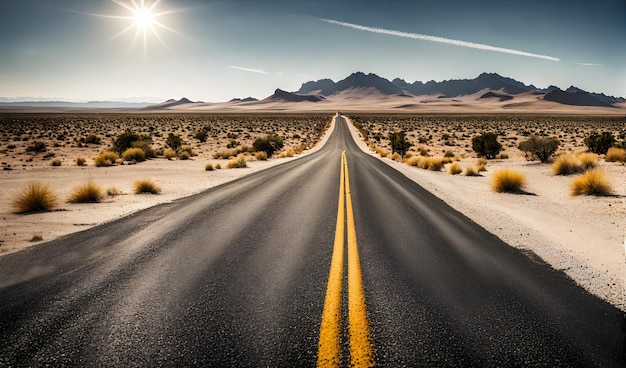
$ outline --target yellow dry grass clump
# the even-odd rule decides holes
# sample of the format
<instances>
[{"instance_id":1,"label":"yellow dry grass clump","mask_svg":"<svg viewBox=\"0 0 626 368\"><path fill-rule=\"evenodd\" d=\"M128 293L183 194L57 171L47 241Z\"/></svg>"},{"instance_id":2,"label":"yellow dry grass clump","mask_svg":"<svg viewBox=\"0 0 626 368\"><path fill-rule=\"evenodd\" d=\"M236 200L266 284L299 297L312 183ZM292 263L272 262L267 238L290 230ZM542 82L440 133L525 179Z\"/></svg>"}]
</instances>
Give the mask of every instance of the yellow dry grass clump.
<instances>
[{"instance_id":1,"label":"yellow dry grass clump","mask_svg":"<svg viewBox=\"0 0 626 368\"><path fill-rule=\"evenodd\" d=\"M40 182L31 182L23 189L17 192L12 204L13 207L16 213L24 213L48 211L53 210L57 205L58 201L58 197L47 184L44 184Z\"/></svg>"},{"instance_id":2,"label":"yellow dry grass clump","mask_svg":"<svg viewBox=\"0 0 626 368\"><path fill-rule=\"evenodd\" d=\"M598 155L591 153L584 153L577 155L569 154L558 157L552 165L553 175L568 175L580 173L596 167L598 159Z\"/></svg>"},{"instance_id":3,"label":"yellow dry grass clump","mask_svg":"<svg viewBox=\"0 0 626 368\"><path fill-rule=\"evenodd\" d=\"M138 162L145 161L146 158L144 150L140 148L129 148L124 151L122 155L122 159L125 161L134 161Z\"/></svg>"},{"instance_id":4,"label":"yellow dry grass clump","mask_svg":"<svg viewBox=\"0 0 626 368\"><path fill-rule=\"evenodd\" d=\"M69 198L69 203L97 203L101 202L104 197L103 191L101 187L90 180L87 184L80 186L74 188Z\"/></svg>"},{"instance_id":5,"label":"yellow dry grass clump","mask_svg":"<svg viewBox=\"0 0 626 368\"><path fill-rule=\"evenodd\" d=\"M255 153L255 156L256 160L262 161L266 161L268 158L268 156L266 152L264 151L259 151Z\"/></svg>"},{"instance_id":6,"label":"yellow dry grass clump","mask_svg":"<svg viewBox=\"0 0 626 368\"><path fill-rule=\"evenodd\" d=\"M227 166L229 168L243 168L247 167L247 160L244 154L239 154L237 157L232 159L228 161Z\"/></svg>"},{"instance_id":7,"label":"yellow dry grass clump","mask_svg":"<svg viewBox=\"0 0 626 368\"><path fill-rule=\"evenodd\" d=\"M522 189L526 183L526 179L523 173L510 169L501 169L495 172L494 173L491 179L491 186L494 191L500 193L518 193L522 191Z\"/></svg>"},{"instance_id":8,"label":"yellow dry grass clump","mask_svg":"<svg viewBox=\"0 0 626 368\"><path fill-rule=\"evenodd\" d=\"M479 172L476 168L475 166L468 166L466 169L465 176L473 177L478 176L480 176Z\"/></svg>"},{"instance_id":9,"label":"yellow dry grass clump","mask_svg":"<svg viewBox=\"0 0 626 368\"><path fill-rule=\"evenodd\" d=\"M619 162L626 163L626 150L622 148L612 147L608 149L608 150L605 157L605 161L610 162Z\"/></svg>"},{"instance_id":10,"label":"yellow dry grass clump","mask_svg":"<svg viewBox=\"0 0 626 368\"><path fill-rule=\"evenodd\" d=\"M96 167L100 167L111 166L115 164L118 157L116 153L109 151L104 151L94 158L94 163Z\"/></svg>"},{"instance_id":11,"label":"yellow dry grass clump","mask_svg":"<svg viewBox=\"0 0 626 368\"><path fill-rule=\"evenodd\" d=\"M463 170L461 166L458 162L453 162L448 168L448 173L452 175L456 175L461 174Z\"/></svg>"},{"instance_id":12,"label":"yellow dry grass clump","mask_svg":"<svg viewBox=\"0 0 626 368\"><path fill-rule=\"evenodd\" d=\"M611 186L604 172L599 169L594 169L585 172L581 175L575 177L572 181L570 187L571 191L571 195L575 196L582 195L606 196L611 194L612 190Z\"/></svg>"},{"instance_id":13,"label":"yellow dry grass clump","mask_svg":"<svg viewBox=\"0 0 626 368\"><path fill-rule=\"evenodd\" d=\"M166 159L170 160L175 157L176 157L176 151L170 148L168 148L163 151L163 155Z\"/></svg>"},{"instance_id":14,"label":"yellow dry grass clump","mask_svg":"<svg viewBox=\"0 0 626 368\"><path fill-rule=\"evenodd\" d=\"M583 170L589 170L595 168L597 164L598 160L598 155L593 153L583 153L578 155L578 160Z\"/></svg>"},{"instance_id":15,"label":"yellow dry grass clump","mask_svg":"<svg viewBox=\"0 0 626 368\"><path fill-rule=\"evenodd\" d=\"M143 180L139 180L135 181L134 186L134 190L135 194L147 193L154 194L158 194L161 192L161 188L157 186L154 182L148 179L141 179Z\"/></svg>"}]
</instances>

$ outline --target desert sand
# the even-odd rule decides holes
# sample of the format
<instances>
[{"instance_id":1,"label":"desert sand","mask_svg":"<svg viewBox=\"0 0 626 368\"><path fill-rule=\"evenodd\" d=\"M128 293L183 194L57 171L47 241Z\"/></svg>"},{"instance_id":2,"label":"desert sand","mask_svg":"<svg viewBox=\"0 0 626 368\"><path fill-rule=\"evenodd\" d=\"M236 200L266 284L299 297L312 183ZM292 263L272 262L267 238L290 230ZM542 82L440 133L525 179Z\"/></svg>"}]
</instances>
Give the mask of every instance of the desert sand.
<instances>
[{"instance_id":1,"label":"desert sand","mask_svg":"<svg viewBox=\"0 0 626 368\"><path fill-rule=\"evenodd\" d=\"M357 129L351 126L353 136L361 148L395 168L507 243L563 272L587 290L621 309L626 311L626 220L626 168L623 164L600 161L600 166L608 173L615 195L610 197L571 197L568 190L571 177L553 176L549 165L526 161L513 142L505 146L509 159L488 161L488 170L479 177L453 176L446 173L418 169L371 152L361 138ZM0 214L2 221L0 228L0 255L13 252L38 243L29 241L35 234L47 241L106 222L154 205L175 200L297 157L248 162L248 168L205 171L204 167L207 162L224 165L226 161L212 158L211 153L225 145L223 137L189 160L176 160L154 159L131 166L123 165L108 167L72 166L71 161L77 154L69 147L56 149L63 161L63 167L54 167L40 161L26 162L17 154L5 151L2 166L10 166L14 169L0 171L0 181L7 190L0 192ZM48 183L57 190L62 201L59 211L24 215L12 213L11 203L14 192L33 179ZM525 174L528 180L526 191L533 195L493 193L489 186L490 175L500 167L517 169ZM114 187L123 193L96 204L70 204L64 201L74 187L85 183L91 179L105 189ZM151 179L164 190L161 195L131 194L133 182L138 179ZM429 150L437 154L450 149L444 142L435 139L430 142ZM573 151L580 148L580 137L567 142L562 150ZM463 167L471 165L477 160L473 155L464 155L460 162ZM315 147L302 153L312 152L322 146L332 131L332 126ZM468 151L467 146L457 145L454 150ZM92 147L89 154L96 154L102 147Z\"/></svg>"}]
</instances>

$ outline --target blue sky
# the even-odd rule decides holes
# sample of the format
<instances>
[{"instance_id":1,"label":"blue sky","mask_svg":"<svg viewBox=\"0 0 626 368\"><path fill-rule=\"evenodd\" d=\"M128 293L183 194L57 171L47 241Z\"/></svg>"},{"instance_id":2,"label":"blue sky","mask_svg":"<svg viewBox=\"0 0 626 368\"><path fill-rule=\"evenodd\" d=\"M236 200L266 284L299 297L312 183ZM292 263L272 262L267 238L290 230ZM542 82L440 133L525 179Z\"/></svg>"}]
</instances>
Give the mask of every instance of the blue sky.
<instances>
[{"instance_id":1,"label":"blue sky","mask_svg":"<svg viewBox=\"0 0 626 368\"><path fill-rule=\"evenodd\" d=\"M626 97L626 0L574 1L501 1L353 1L343 0L293 1L229 1L161 0L154 5L153 14L160 14L152 25L158 37L147 27L145 45L141 26L133 25L132 12L123 6L135 7L132 0L0 0L0 97L26 96L78 100L95 100L125 97L151 96L165 99L187 97L194 100L225 101L235 97L266 97L276 89L297 90L303 82L325 78L339 80L356 71L374 73L389 79L400 77L410 82L420 81L473 78L483 72L494 72L541 88L553 84L564 89L572 85L591 91ZM144 0L145 7L150 7L155 1ZM142 0L133 0L137 7L141 7Z\"/></svg>"}]
</instances>

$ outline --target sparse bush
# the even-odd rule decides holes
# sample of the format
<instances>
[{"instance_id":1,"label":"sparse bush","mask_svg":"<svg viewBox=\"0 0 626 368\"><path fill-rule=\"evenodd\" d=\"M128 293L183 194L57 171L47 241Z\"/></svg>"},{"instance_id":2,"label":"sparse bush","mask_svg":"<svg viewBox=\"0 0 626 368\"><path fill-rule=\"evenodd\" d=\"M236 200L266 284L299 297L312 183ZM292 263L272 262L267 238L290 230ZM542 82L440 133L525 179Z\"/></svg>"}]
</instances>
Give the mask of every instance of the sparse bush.
<instances>
[{"instance_id":1,"label":"sparse bush","mask_svg":"<svg viewBox=\"0 0 626 368\"><path fill-rule=\"evenodd\" d=\"M137 134L129 130L117 136L113 143L113 148L118 155L122 155L126 150L132 147L134 142L138 141L141 138Z\"/></svg>"},{"instance_id":2,"label":"sparse bush","mask_svg":"<svg viewBox=\"0 0 626 368\"><path fill-rule=\"evenodd\" d=\"M140 194L144 193L157 194L161 193L161 188L160 188L152 181L148 179L143 179L145 180L139 180L135 181L134 186L134 190L135 194Z\"/></svg>"},{"instance_id":3,"label":"sparse bush","mask_svg":"<svg viewBox=\"0 0 626 368\"><path fill-rule=\"evenodd\" d=\"M575 196L580 195L588 195L603 196L610 195L612 190L609 182L604 172L600 169L588 170L583 174L576 177L572 180L570 187L571 195Z\"/></svg>"},{"instance_id":4,"label":"sparse bush","mask_svg":"<svg viewBox=\"0 0 626 368\"><path fill-rule=\"evenodd\" d=\"M600 134L594 131L588 136L584 139L584 143L588 148L590 152L598 154L606 154L609 148L615 144L616 142L615 138L612 133L608 132L603 132Z\"/></svg>"},{"instance_id":5,"label":"sparse bush","mask_svg":"<svg viewBox=\"0 0 626 368\"><path fill-rule=\"evenodd\" d=\"M404 156L407 150L412 146L405 136L405 131L397 131L399 132L390 133L388 137L392 150L392 155L397 152L400 156ZM393 155L392 158L393 160Z\"/></svg>"},{"instance_id":6,"label":"sparse bush","mask_svg":"<svg viewBox=\"0 0 626 368\"><path fill-rule=\"evenodd\" d=\"M27 147L26 150L26 151L31 152L37 152L35 153L45 152L47 148L46 147L45 143L40 141L34 141L32 145Z\"/></svg>"},{"instance_id":7,"label":"sparse bush","mask_svg":"<svg viewBox=\"0 0 626 368\"><path fill-rule=\"evenodd\" d=\"M139 140L134 142L133 141L132 148L138 148L143 150L145 155L145 158L155 158L157 155L153 148L152 150L151 143L152 145L152 139L149 137L145 136L141 136Z\"/></svg>"},{"instance_id":8,"label":"sparse bush","mask_svg":"<svg viewBox=\"0 0 626 368\"><path fill-rule=\"evenodd\" d=\"M520 142L518 146L519 149L524 152L527 160L539 160L543 163L548 162L553 154L556 152L560 143L556 137L551 137L545 138L534 135L527 140Z\"/></svg>"},{"instance_id":9,"label":"sparse bush","mask_svg":"<svg viewBox=\"0 0 626 368\"><path fill-rule=\"evenodd\" d=\"M205 171L213 171L214 169L213 165L211 164L213 163L207 163L205 166Z\"/></svg>"},{"instance_id":10,"label":"sparse bush","mask_svg":"<svg viewBox=\"0 0 626 368\"><path fill-rule=\"evenodd\" d=\"M500 193L504 192L507 193L519 193L522 189L525 184L526 180L525 176L520 172L510 169L501 169L493 173L491 181L491 186L494 191Z\"/></svg>"},{"instance_id":11,"label":"sparse bush","mask_svg":"<svg viewBox=\"0 0 626 368\"><path fill-rule=\"evenodd\" d=\"M170 148L168 148L163 151L163 156L169 160L175 157L176 157L176 152L172 149Z\"/></svg>"},{"instance_id":12,"label":"sparse bush","mask_svg":"<svg viewBox=\"0 0 626 368\"><path fill-rule=\"evenodd\" d=\"M78 157L76 160L77 167L78 166L85 166L86 164L86 159L82 157Z\"/></svg>"},{"instance_id":13,"label":"sparse bush","mask_svg":"<svg viewBox=\"0 0 626 368\"><path fill-rule=\"evenodd\" d=\"M177 151L184 143L181 137L178 135L171 133L169 133L165 143L168 146L174 150Z\"/></svg>"},{"instance_id":14,"label":"sparse bush","mask_svg":"<svg viewBox=\"0 0 626 368\"><path fill-rule=\"evenodd\" d=\"M452 175L456 175L461 174L463 170L462 169L461 165L457 162L453 162L448 168L448 173Z\"/></svg>"},{"instance_id":15,"label":"sparse bush","mask_svg":"<svg viewBox=\"0 0 626 368\"><path fill-rule=\"evenodd\" d=\"M101 187L90 180L87 184L74 188L68 202L72 203L97 203L101 202L104 196L103 192Z\"/></svg>"},{"instance_id":16,"label":"sparse bush","mask_svg":"<svg viewBox=\"0 0 626 368\"><path fill-rule=\"evenodd\" d=\"M447 151L444 153L444 157L449 158L453 158L455 156L453 152L451 151Z\"/></svg>"},{"instance_id":17,"label":"sparse bush","mask_svg":"<svg viewBox=\"0 0 626 368\"><path fill-rule=\"evenodd\" d=\"M206 142L208 136L208 132L205 130L203 129L199 131L194 135L194 138L198 139L201 142Z\"/></svg>"},{"instance_id":18,"label":"sparse bush","mask_svg":"<svg viewBox=\"0 0 626 368\"><path fill-rule=\"evenodd\" d=\"M122 159L125 161L134 161L132 160L139 162L145 161L145 153L143 149L139 148L128 148L128 149L124 151L122 155Z\"/></svg>"},{"instance_id":19,"label":"sparse bush","mask_svg":"<svg viewBox=\"0 0 626 368\"><path fill-rule=\"evenodd\" d=\"M52 160L51 165L51 166L56 167L58 167L62 165L62 161L59 159L54 159L56 160Z\"/></svg>"},{"instance_id":20,"label":"sparse bush","mask_svg":"<svg viewBox=\"0 0 626 368\"><path fill-rule=\"evenodd\" d=\"M578 161L580 164L583 170L589 170L595 168L597 165L598 159L598 155L591 153L583 153L579 155L578 156Z\"/></svg>"},{"instance_id":21,"label":"sparse bush","mask_svg":"<svg viewBox=\"0 0 626 368\"><path fill-rule=\"evenodd\" d=\"M109 166L111 166L115 164L117 159L118 159L118 155L116 153L109 151L104 151L94 158L94 163L96 167Z\"/></svg>"},{"instance_id":22,"label":"sparse bush","mask_svg":"<svg viewBox=\"0 0 626 368\"><path fill-rule=\"evenodd\" d=\"M269 136L261 137L257 138L253 143L253 148L256 152L260 151L264 151L268 157L271 157L275 151L282 149L284 143L282 139L276 135L267 135Z\"/></svg>"},{"instance_id":23,"label":"sparse bush","mask_svg":"<svg viewBox=\"0 0 626 368\"><path fill-rule=\"evenodd\" d=\"M100 144L101 140L99 137L94 134L89 134L84 140L85 143L90 144Z\"/></svg>"},{"instance_id":24,"label":"sparse bush","mask_svg":"<svg viewBox=\"0 0 626 368\"><path fill-rule=\"evenodd\" d=\"M608 162L620 162L625 163L626 161L626 150L623 148L622 148L613 147L609 148L606 154L605 161Z\"/></svg>"},{"instance_id":25,"label":"sparse bush","mask_svg":"<svg viewBox=\"0 0 626 368\"><path fill-rule=\"evenodd\" d=\"M465 176L473 177L477 176L481 176L480 175L477 169L473 166L468 166L466 169Z\"/></svg>"},{"instance_id":26,"label":"sparse bush","mask_svg":"<svg viewBox=\"0 0 626 368\"><path fill-rule=\"evenodd\" d=\"M243 168L247 167L247 160L244 154L239 154L237 157L228 161L227 166L229 168Z\"/></svg>"},{"instance_id":27,"label":"sparse bush","mask_svg":"<svg viewBox=\"0 0 626 368\"><path fill-rule=\"evenodd\" d=\"M496 133L492 133L486 132L479 136L475 136L472 140L472 146L473 150L477 153L479 157L484 157L488 159L494 159L502 149L502 145L498 142Z\"/></svg>"},{"instance_id":28,"label":"sparse bush","mask_svg":"<svg viewBox=\"0 0 626 368\"><path fill-rule=\"evenodd\" d=\"M18 191L12 204L16 213L25 213L46 211L50 211L54 209L58 202L58 198L48 185L38 182L30 182L26 187L19 191Z\"/></svg>"},{"instance_id":29,"label":"sparse bush","mask_svg":"<svg viewBox=\"0 0 626 368\"><path fill-rule=\"evenodd\" d=\"M255 153L255 158L258 160L263 161L267 160L268 157L266 152L262 151L259 151Z\"/></svg>"}]
</instances>

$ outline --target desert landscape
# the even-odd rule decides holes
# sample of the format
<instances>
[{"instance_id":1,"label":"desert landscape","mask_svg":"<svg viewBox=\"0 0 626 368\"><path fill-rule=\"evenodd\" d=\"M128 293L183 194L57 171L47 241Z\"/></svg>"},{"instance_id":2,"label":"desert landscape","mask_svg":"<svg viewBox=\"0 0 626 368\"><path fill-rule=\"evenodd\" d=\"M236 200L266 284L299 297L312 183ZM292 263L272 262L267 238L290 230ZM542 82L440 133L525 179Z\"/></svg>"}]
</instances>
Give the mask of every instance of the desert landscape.
<instances>
[{"instance_id":1,"label":"desert landscape","mask_svg":"<svg viewBox=\"0 0 626 368\"><path fill-rule=\"evenodd\" d=\"M113 220L147 207L184 197L311 152L320 147L331 132L331 114L198 114L164 113L160 114L6 114L2 116L1 182L7 190L0 193L2 223L0 253L9 253ZM626 311L624 239L626 235L623 219L626 215L626 167L623 161L609 162L601 155L594 156L592 165L603 170L610 184L610 194L606 196L571 196L570 184L576 175L555 175L552 161L559 156L577 155L587 151L583 140L594 131L606 131L623 140L623 118L619 116L516 114L414 114L363 113L350 115L354 137L363 149L397 169L503 240L562 271L583 287ZM17 214L13 203L19 191L35 181L47 184L59 199L51 212ZM141 162L126 160L116 154L110 165L97 166L97 156L113 148L115 140L126 131L148 138L140 145L153 157ZM550 163L529 160L517 145L532 136L555 137L561 142ZM467 170L477 166L479 159L472 149L472 138L484 132L496 132L504 150L495 159L483 161L475 176L467 174ZM491 175L502 167L522 172L527 179L523 194L494 193L490 185ZM284 147L268 158L258 155L252 147L255 139L274 134L284 139ZM94 203L70 203L72 193L89 183L98 185L104 194ZM411 146L403 157L393 155L388 134L403 130ZM133 193L135 180L151 180L161 190L158 195ZM443 160L438 167L419 166L418 158ZM170 134L181 137L181 146L172 154ZM34 149L38 142L46 148L40 152ZM454 164L458 171L451 175ZM85 158L79 166L77 158Z\"/></svg>"}]
</instances>

